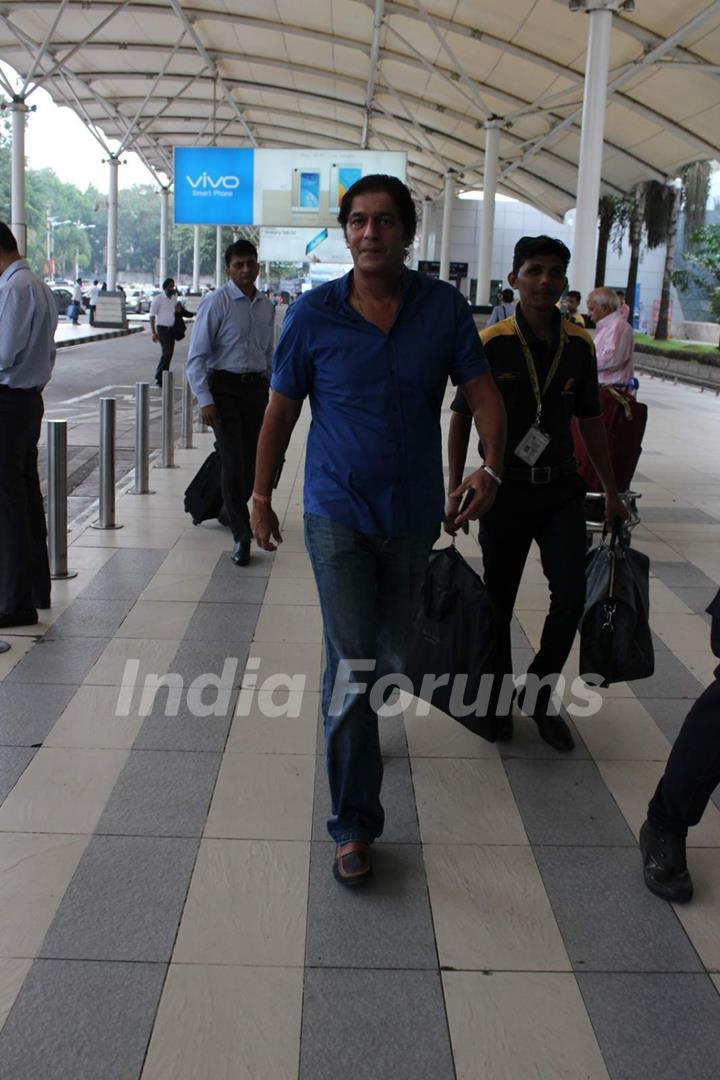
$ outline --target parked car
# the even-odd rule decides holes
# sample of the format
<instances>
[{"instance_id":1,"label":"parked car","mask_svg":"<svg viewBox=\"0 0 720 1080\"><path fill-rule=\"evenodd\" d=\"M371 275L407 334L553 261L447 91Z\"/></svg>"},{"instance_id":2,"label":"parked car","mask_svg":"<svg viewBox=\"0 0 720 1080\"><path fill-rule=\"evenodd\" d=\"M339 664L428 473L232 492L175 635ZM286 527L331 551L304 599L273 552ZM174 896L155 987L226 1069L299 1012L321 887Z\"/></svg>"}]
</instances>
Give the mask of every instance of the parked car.
<instances>
[{"instance_id":1,"label":"parked car","mask_svg":"<svg viewBox=\"0 0 720 1080\"><path fill-rule=\"evenodd\" d=\"M50 288L54 295L57 308L58 315L63 315L67 313L67 308L72 302L72 293L70 289L64 286L54 285L49 285Z\"/></svg>"},{"instance_id":2,"label":"parked car","mask_svg":"<svg viewBox=\"0 0 720 1080\"><path fill-rule=\"evenodd\" d=\"M135 288L128 288L126 291L126 311L140 314L148 312L150 308L150 302L146 293L143 289Z\"/></svg>"}]
</instances>

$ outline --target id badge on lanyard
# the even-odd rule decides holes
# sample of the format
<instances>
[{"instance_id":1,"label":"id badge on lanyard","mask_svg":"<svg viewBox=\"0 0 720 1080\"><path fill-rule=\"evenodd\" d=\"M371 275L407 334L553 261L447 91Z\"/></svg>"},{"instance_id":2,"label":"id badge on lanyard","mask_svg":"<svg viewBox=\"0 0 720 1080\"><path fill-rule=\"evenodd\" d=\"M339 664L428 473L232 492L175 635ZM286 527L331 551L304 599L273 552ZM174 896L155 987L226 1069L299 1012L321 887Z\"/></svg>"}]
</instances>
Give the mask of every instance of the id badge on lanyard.
<instances>
[{"instance_id":1,"label":"id badge on lanyard","mask_svg":"<svg viewBox=\"0 0 720 1080\"><path fill-rule=\"evenodd\" d=\"M561 326L559 344L541 392L535 364L529 347L515 319L514 323L515 331L519 339L528 370L529 377L536 401L537 408L535 420L516 447L513 453L528 466L534 466L551 441L551 437L541 428L542 399L557 371L567 339Z\"/></svg>"}]
</instances>

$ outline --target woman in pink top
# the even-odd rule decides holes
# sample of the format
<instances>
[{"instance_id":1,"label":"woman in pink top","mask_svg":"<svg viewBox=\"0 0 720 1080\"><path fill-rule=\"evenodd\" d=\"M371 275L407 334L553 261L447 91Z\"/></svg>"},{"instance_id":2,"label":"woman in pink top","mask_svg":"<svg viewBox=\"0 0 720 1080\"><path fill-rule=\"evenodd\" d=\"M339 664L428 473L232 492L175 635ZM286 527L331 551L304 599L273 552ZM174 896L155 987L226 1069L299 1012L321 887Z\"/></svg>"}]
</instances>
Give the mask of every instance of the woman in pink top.
<instances>
[{"instance_id":1,"label":"woman in pink top","mask_svg":"<svg viewBox=\"0 0 720 1080\"><path fill-rule=\"evenodd\" d=\"M620 299L615 291L608 288L601 287L593 290L589 293L587 300L588 311L596 326L594 341L597 357L598 377L599 383L603 385L628 382L634 375L634 340L633 331L623 311Z\"/></svg>"}]
</instances>

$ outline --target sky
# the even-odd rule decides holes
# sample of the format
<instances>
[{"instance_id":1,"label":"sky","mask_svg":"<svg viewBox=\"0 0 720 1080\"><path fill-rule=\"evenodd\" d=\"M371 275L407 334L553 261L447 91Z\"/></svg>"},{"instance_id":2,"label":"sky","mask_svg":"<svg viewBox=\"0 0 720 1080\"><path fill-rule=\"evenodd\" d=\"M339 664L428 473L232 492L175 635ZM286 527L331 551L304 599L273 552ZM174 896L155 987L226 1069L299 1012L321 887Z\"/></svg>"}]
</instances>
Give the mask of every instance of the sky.
<instances>
[{"instance_id":1,"label":"sky","mask_svg":"<svg viewBox=\"0 0 720 1080\"><path fill-rule=\"evenodd\" d=\"M108 166L103 164L104 152L81 120L70 109L57 107L45 90L37 89L28 100L37 110L29 115L26 133L26 157L31 168L51 167L62 181L75 183L82 191L90 183L105 194L108 190ZM152 182L152 176L137 155L130 152L122 156L124 162L119 171L119 187L129 187L135 184ZM715 170L711 184L710 205L720 198L720 169ZM0 67L14 85L19 85L18 77L9 65L0 61ZM112 151L118 147L117 142L110 140L109 146Z\"/></svg>"}]
</instances>

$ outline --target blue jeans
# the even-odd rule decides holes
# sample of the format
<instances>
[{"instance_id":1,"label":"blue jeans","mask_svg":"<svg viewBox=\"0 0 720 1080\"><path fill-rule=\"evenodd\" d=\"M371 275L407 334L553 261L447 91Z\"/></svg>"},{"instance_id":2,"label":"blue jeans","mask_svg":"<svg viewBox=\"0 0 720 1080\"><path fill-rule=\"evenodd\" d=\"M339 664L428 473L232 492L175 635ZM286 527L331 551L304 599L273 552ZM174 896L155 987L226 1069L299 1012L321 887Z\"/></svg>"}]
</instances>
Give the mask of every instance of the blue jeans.
<instances>
[{"instance_id":1,"label":"blue jeans","mask_svg":"<svg viewBox=\"0 0 720 1080\"><path fill-rule=\"evenodd\" d=\"M384 815L380 797L383 770L373 683L387 674L402 672L416 603L424 578L428 558L437 534L388 538L358 532L327 518L305 514L305 540L316 580L323 619L326 658L322 694L326 757L333 815L328 821L328 831L338 845L354 839L371 842L383 833ZM362 690L350 684L363 684Z\"/></svg>"}]
</instances>

